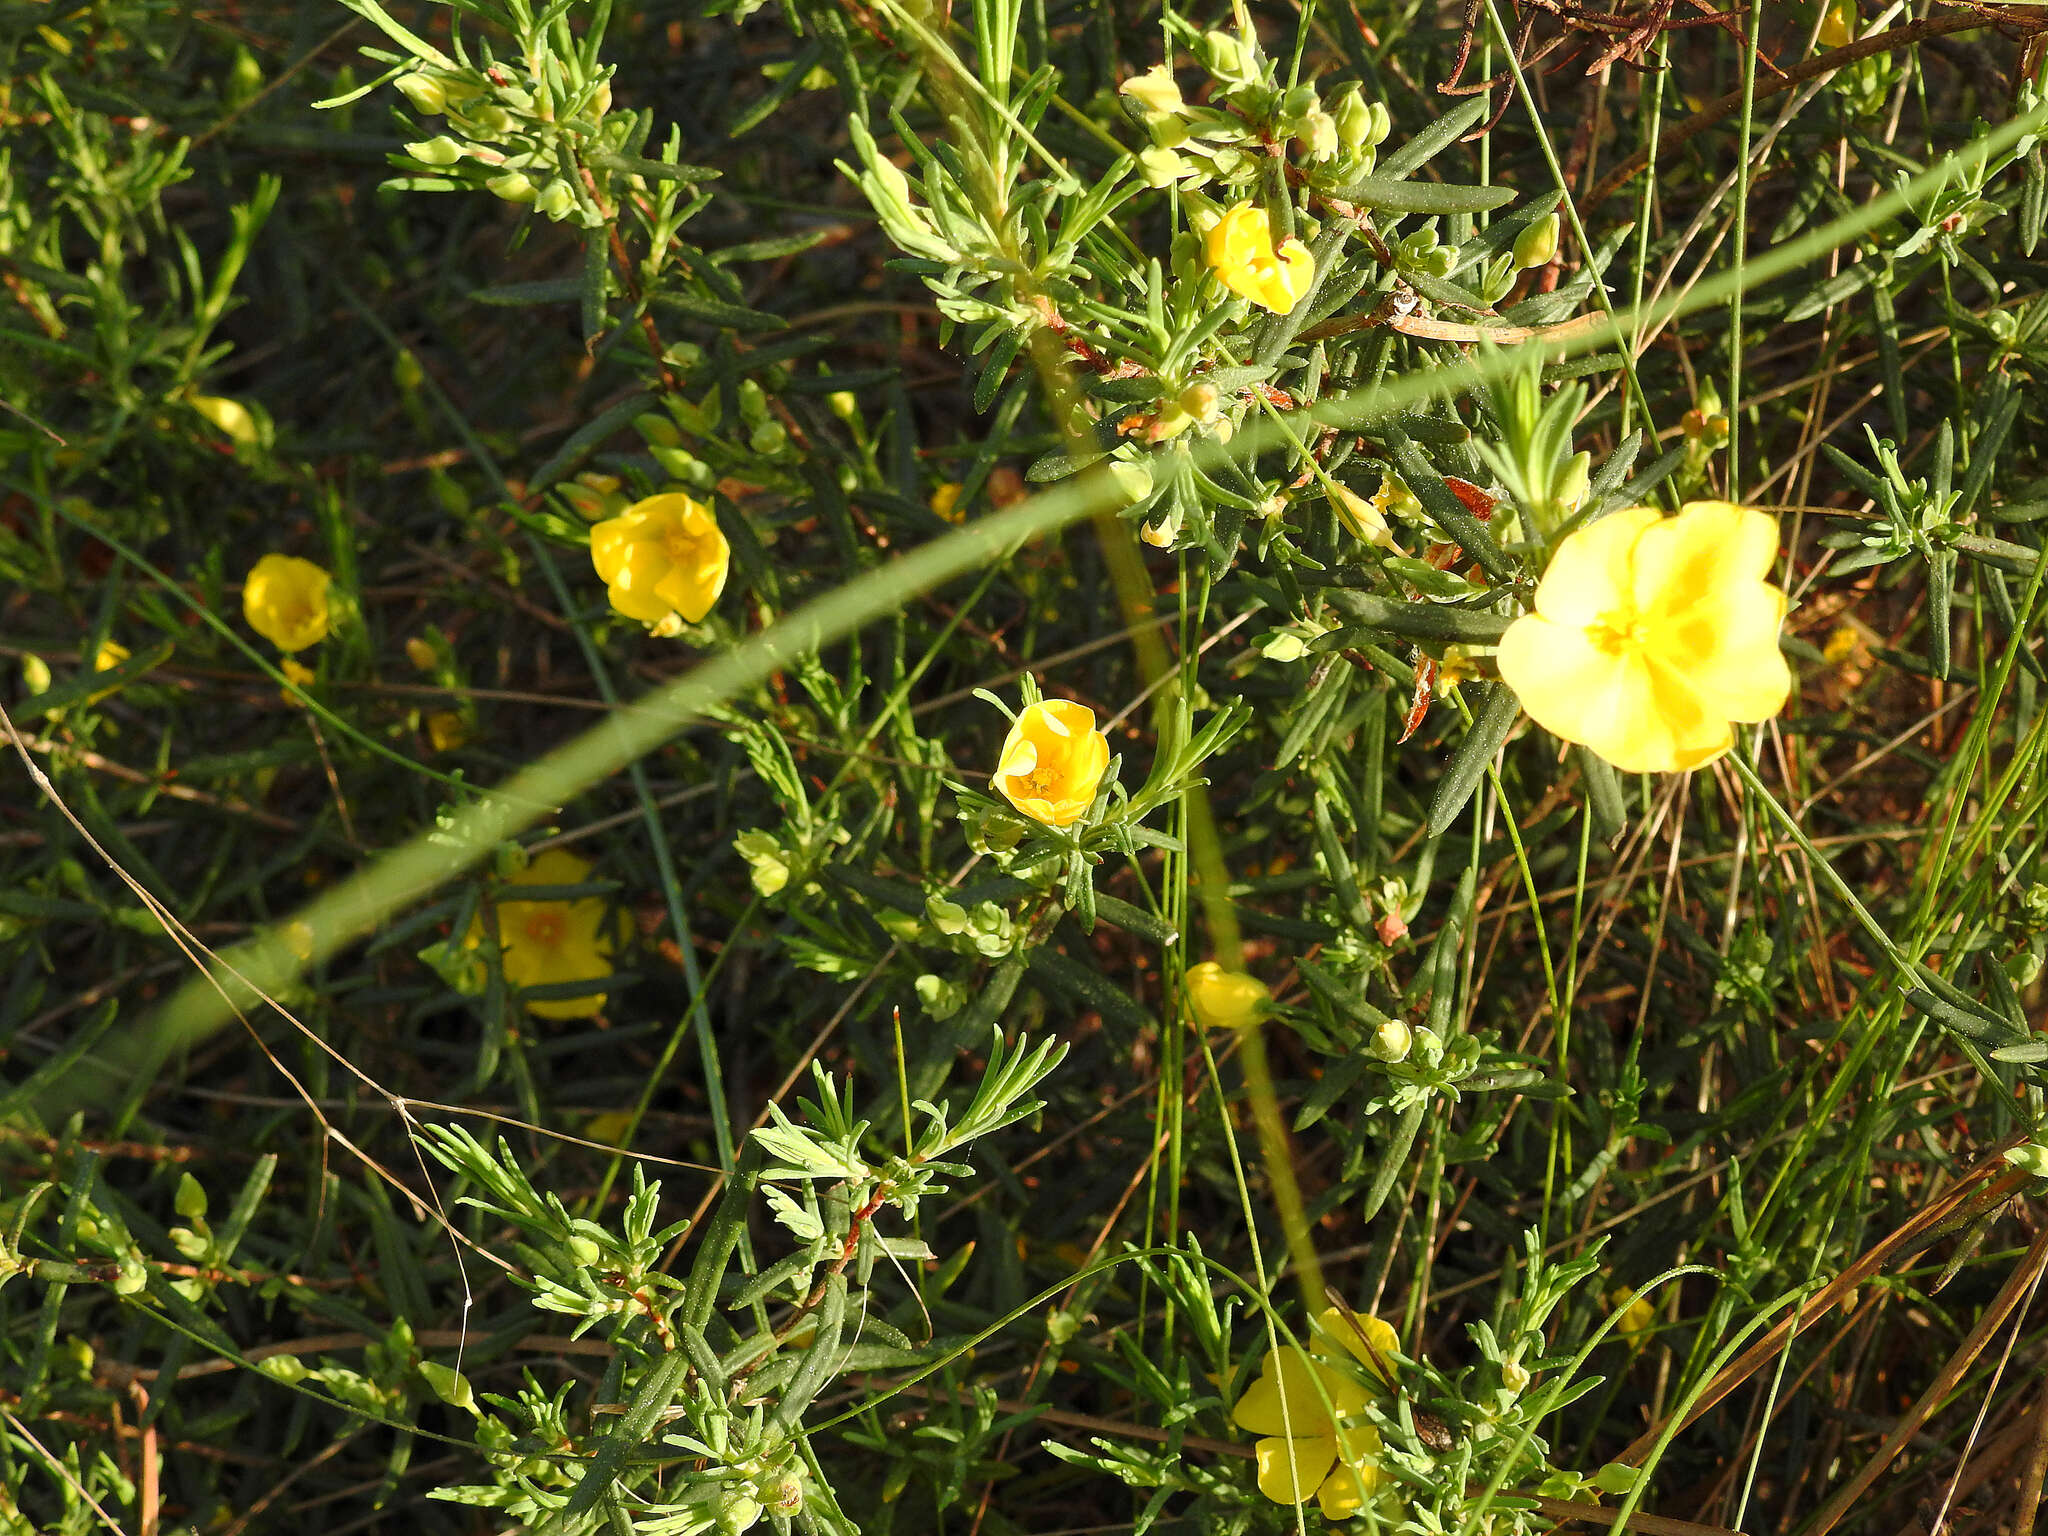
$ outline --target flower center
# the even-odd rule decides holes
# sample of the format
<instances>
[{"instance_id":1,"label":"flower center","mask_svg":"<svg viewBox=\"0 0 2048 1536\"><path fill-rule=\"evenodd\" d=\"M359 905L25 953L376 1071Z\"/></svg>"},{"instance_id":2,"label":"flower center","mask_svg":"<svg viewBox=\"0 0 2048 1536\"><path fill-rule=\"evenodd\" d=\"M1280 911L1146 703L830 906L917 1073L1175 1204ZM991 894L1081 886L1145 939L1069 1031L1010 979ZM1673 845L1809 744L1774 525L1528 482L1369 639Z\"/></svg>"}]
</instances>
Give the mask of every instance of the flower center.
<instances>
[{"instance_id":1,"label":"flower center","mask_svg":"<svg viewBox=\"0 0 2048 1536\"><path fill-rule=\"evenodd\" d=\"M547 948L557 948L564 937L566 922L564 915L559 911L544 909L527 916L521 925L521 930L528 941L537 946Z\"/></svg>"},{"instance_id":2,"label":"flower center","mask_svg":"<svg viewBox=\"0 0 2048 1536\"><path fill-rule=\"evenodd\" d=\"M672 563L682 564L694 557L696 541L694 537L680 526L669 530L662 539L664 549Z\"/></svg>"},{"instance_id":3,"label":"flower center","mask_svg":"<svg viewBox=\"0 0 2048 1536\"><path fill-rule=\"evenodd\" d=\"M1601 614L1586 631L1588 637L1597 648L1611 656L1618 656L1627 651L1643 648L1647 637L1647 627L1632 607L1622 607Z\"/></svg>"}]
</instances>

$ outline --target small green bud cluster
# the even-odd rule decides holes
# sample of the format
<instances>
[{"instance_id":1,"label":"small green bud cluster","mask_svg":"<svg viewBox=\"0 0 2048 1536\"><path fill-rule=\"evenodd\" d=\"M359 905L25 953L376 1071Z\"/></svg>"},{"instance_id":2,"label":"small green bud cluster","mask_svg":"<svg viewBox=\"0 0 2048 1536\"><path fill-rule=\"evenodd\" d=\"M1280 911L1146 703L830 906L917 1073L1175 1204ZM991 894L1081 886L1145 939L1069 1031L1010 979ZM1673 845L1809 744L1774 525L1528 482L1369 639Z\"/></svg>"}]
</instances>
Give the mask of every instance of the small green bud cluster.
<instances>
[{"instance_id":1,"label":"small green bud cluster","mask_svg":"<svg viewBox=\"0 0 2048 1536\"><path fill-rule=\"evenodd\" d=\"M587 147L618 148L606 142L605 119L612 103L608 69L588 79L572 79L563 61L550 57L539 77L518 85L502 64L482 69L423 63L392 82L421 116L445 116L451 131L404 145L405 155L421 168L451 172L508 202L531 207L555 222L574 222L587 229L601 226L605 216L578 177L562 173L561 166L579 161L578 151Z\"/></svg>"},{"instance_id":2,"label":"small green bud cluster","mask_svg":"<svg viewBox=\"0 0 2048 1536\"><path fill-rule=\"evenodd\" d=\"M1399 240L1393 251L1397 268L1406 273L1420 273L1433 278L1447 278L1457 262L1456 249L1441 242L1433 221Z\"/></svg>"},{"instance_id":3,"label":"small green bud cluster","mask_svg":"<svg viewBox=\"0 0 2048 1536\"><path fill-rule=\"evenodd\" d=\"M927 898L926 913L932 928L952 942L951 947L963 953L975 954L988 959L1003 958L1015 949L1019 937L1011 914L991 901L980 902L971 909L937 895Z\"/></svg>"},{"instance_id":4,"label":"small green bud cluster","mask_svg":"<svg viewBox=\"0 0 2048 1536\"><path fill-rule=\"evenodd\" d=\"M1157 188L1177 183L1196 190L1214 182L1234 191L1256 185L1269 140L1294 140L1305 161L1329 169L1339 178L1355 178L1371 171L1375 148L1388 134L1392 122L1384 103L1367 103L1355 81L1326 103L1311 83L1281 90L1274 81L1271 64L1256 44L1231 32L1212 30L1192 41L1192 57L1217 85L1209 105L1193 105L1185 99L1169 64L1161 63L1125 81L1119 90L1151 141L1139 154L1140 171L1147 183Z\"/></svg>"}]
</instances>

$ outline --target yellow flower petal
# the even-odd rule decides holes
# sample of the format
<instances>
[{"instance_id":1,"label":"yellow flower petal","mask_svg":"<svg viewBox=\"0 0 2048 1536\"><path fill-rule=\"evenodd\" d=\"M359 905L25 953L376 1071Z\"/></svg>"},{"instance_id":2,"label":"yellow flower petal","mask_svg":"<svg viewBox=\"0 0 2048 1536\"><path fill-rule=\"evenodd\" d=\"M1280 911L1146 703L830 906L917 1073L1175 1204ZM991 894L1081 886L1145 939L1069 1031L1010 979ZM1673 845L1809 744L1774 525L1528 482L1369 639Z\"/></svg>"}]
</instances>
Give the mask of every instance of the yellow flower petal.
<instances>
[{"instance_id":1,"label":"yellow flower petal","mask_svg":"<svg viewBox=\"0 0 2048 1536\"><path fill-rule=\"evenodd\" d=\"M1638 507L1620 510L1573 533L1559 545L1538 587L1534 604L1537 613L1558 623L1584 627L1592 625L1627 601L1632 590L1631 565L1635 545L1646 531L1662 519L1656 508Z\"/></svg>"},{"instance_id":2,"label":"yellow flower petal","mask_svg":"<svg viewBox=\"0 0 2048 1536\"><path fill-rule=\"evenodd\" d=\"M1501 674L1539 725L1629 771L1681 771L1707 763L1733 743L1731 721L1758 722L1775 714L1789 698L1792 677L1776 643L1786 604L1782 592L1763 580L1777 555L1777 525L1771 516L1730 503L1691 503L1669 520L1650 508L1628 508L1563 540L1535 594L1535 611L1512 624L1498 649Z\"/></svg>"},{"instance_id":3,"label":"yellow flower petal","mask_svg":"<svg viewBox=\"0 0 2048 1536\"><path fill-rule=\"evenodd\" d=\"M1232 1416L1238 1426L1258 1435L1290 1435L1329 1434L1334 1432L1333 1412L1340 1417L1364 1407L1367 1392L1357 1382L1291 1348L1268 1351L1259 1377L1237 1403Z\"/></svg>"},{"instance_id":4,"label":"yellow flower petal","mask_svg":"<svg viewBox=\"0 0 2048 1536\"><path fill-rule=\"evenodd\" d=\"M1336 1460L1337 1443L1333 1434L1294 1438L1274 1437L1259 1440L1254 1444L1259 1491L1273 1501L1285 1504L1301 1504L1324 1482Z\"/></svg>"},{"instance_id":5,"label":"yellow flower petal","mask_svg":"<svg viewBox=\"0 0 2048 1536\"><path fill-rule=\"evenodd\" d=\"M1353 1459L1339 1460L1325 1479L1318 1492L1319 1507L1326 1518L1333 1520L1348 1519L1357 1513L1380 1486L1382 1479L1377 1463L1364 1455ZM1347 1435L1345 1449L1348 1459L1353 1448L1353 1437ZM1373 1450L1379 1448L1376 1432L1373 1436Z\"/></svg>"},{"instance_id":6,"label":"yellow flower petal","mask_svg":"<svg viewBox=\"0 0 2048 1536\"><path fill-rule=\"evenodd\" d=\"M1683 674L1708 706L1728 720L1755 723L1774 717L1788 702L1792 685L1791 669L1777 643L1786 599L1776 587L1753 581L1739 584L1689 608L1677 619L1655 623L1649 638L1649 649L1672 670Z\"/></svg>"},{"instance_id":7,"label":"yellow flower petal","mask_svg":"<svg viewBox=\"0 0 2048 1536\"><path fill-rule=\"evenodd\" d=\"M1501 641L1498 658L1501 676L1515 691L1528 715L1553 734L1586 746L1624 772L1676 772L1688 755L1681 743L1699 747L1698 704L1675 685L1661 692L1646 659L1638 652L1616 653L1593 643L1586 630L1556 623L1538 614L1516 620ZM1682 719L1674 725L1665 715L1675 705Z\"/></svg>"},{"instance_id":8,"label":"yellow flower petal","mask_svg":"<svg viewBox=\"0 0 2048 1536\"><path fill-rule=\"evenodd\" d=\"M1391 1325L1374 1316L1331 1307L1325 1309L1317 1319L1319 1332L1335 1342L1372 1373L1384 1380L1390 1379L1371 1351L1377 1350L1382 1360L1388 1360L1398 1348L1398 1335Z\"/></svg>"},{"instance_id":9,"label":"yellow flower petal","mask_svg":"<svg viewBox=\"0 0 2048 1536\"><path fill-rule=\"evenodd\" d=\"M1647 615L1677 614L1736 585L1762 583L1774 567L1778 545L1778 524L1771 515L1727 502L1687 503L1675 517L1657 520L1645 528L1632 552L1632 593L1637 610Z\"/></svg>"}]
</instances>

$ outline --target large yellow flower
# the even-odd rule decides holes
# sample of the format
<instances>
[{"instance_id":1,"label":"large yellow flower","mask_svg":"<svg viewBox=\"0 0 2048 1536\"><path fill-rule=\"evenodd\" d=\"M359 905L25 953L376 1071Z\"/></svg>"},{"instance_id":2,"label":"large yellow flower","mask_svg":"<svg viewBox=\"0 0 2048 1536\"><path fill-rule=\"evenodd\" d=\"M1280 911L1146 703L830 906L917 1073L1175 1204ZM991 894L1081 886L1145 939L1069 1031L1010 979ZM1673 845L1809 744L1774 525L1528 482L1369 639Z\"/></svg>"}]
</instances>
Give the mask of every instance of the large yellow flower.
<instances>
[{"instance_id":1,"label":"large yellow flower","mask_svg":"<svg viewBox=\"0 0 2048 1536\"><path fill-rule=\"evenodd\" d=\"M1689 503L1670 519L1647 507L1626 508L1572 534L1560 544L1535 594L1534 612L1517 620L1500 641L1499 673L1538 724L1629 772L1670 772L1700 767L1730 748L1733 722L1757 723L1777 714L1789 697L1792 678L1777 643L1787 598L1765 579L1777 555L1778 525L1770 515L1726 502Z\"/></svg>"},{"instance_id":2,"label":"large yellow flower","mask_svg":"<svg viewBox=\"0 0 2048 1536\"><path fill-rule=\"evenodd\" d=\"M1228 211L1207 232L1204 243L1205 260L1225 286L1271 311L1288 314L1313 283L1315 268L1313 255L1301 241L1290 236L1274 248L1268 214L1264 209L1247 202Z\"/></svg>"},{"instance_id":3,"label":"large yellow flower","mask_svg":"<svg viewBox=\"0 0 2048 1536\"><path fill-rule=\"evenodd\" d=\"M708 507L685 494L672 492L646 498L591 528L591 553L597 573L608 584L610 604L620 613L649 624L658 624L677 613L683 622L696 623L707 615L724 589L730 562L730 547Z\"/></svg>"},{"instance_id":4,"label":"large yellow flower","mask_svg":"<svg viewBox=\"0 0 2048 1536\"><path fill-rule=\"evenodd\" d=\"M1079 819L1093 801L1109 759L1107 738L1095 728L1093 710L1072 701L1054 700L1032 704L1017 718L1005 742L994 779L995 787L1023 814L1050 825L1067 827Z\"/></svg>"},{"instance_id":5,"label":"large yellow flower","mask_svg":"<svg viewBox=\"0 0 2048 1536\"><path fill-rule=\"evenodd\" d=\"M1365 1406L1369 1394L1361 1383L1294 1348L1269 1350L1258 1378L1234 1406L1232 1417L1235 1424L1261 1437L1254 1446L1260 1493L1281 1504L1301 1504L1313 1493L1327 1519L1345 1519L1356 1513L1381 1483L1376 1459L1382 1440L1370 1423L1345 1424ZM1390 1326L1375 1318L1330 1307L1319 1317L1319 1330L1378 1375L1381 1369L1362 1339L1383 1352L1392 1348L1396 1339Z\"/></svg>"},{"instance_id":6,"label":"large yellow flower","mask_svg":"<svg viewBox=\"0 0 2048 1536\"><path fill-rule=\"evenodd\" d=\"M243 588L244 615L251 627L286 653L295 652L324 640L330 629L329 572L303 558L272 553L263 556L246 576Z\"/></svg>"},{"instance_id":7,"label":"large yellow flower","mask_svg":"<svg viewBox=\"0 0 2048 1536\"><path fill-rule=\"evenodd\" d=\"M496 919L505 980L516 988L598 980L613 974L609 958L614 943L607 927L605 902L595 897L578 900L524 900L506 894L496 900ZM533 858L523 872L511 878L510 885L576 885L588 879L592 864L562 849L550 849ZM603 1006L602 993L587 996L526 1002L527 1010L540 1017L558 1019L595 1016ZM469 931L467 942L472 948L482 943L486 933L480 915Z\"/></svg>"}]
</instances>

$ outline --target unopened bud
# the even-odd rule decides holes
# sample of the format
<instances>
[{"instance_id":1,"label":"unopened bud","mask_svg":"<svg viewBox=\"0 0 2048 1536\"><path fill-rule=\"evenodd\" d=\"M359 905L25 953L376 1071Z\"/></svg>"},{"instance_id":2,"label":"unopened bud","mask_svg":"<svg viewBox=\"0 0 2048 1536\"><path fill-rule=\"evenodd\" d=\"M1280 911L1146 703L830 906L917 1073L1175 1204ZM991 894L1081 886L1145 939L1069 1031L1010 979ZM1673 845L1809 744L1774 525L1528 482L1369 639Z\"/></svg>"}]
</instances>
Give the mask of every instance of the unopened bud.
<instances>
[{"instance_id":1,"label":"unopened bud","mask_svg":"<svg viewBox=\"0 0 2048 1536\"><path fill-rule=\"evenodd\" d=\"M1567 513L1576 512L1584 501L1590 487L1591 452L1583 450L1573 456L1558 475L1553 492L1553 500L1559 510Z\"/></svg>"},{"instance_id":2,"label":"unopened bud","mask_svg":"<svg viewBox=\"0 0 2048 1536\"><path fill-rule=\"evenodd\" d=\"M1360 86L1355 81L1340 93L1331 109L1340 142L1345 150L1355 153L1369 147L1373 118L1369 104L1364 100Z\"/></svg>"},{"instance_id":3,"label":"unopened bud","mask_svg":"<svg viewBox=\"0 0 2048 1536\"><path fill-rule=\"evenodd\" d=\"M1170 68L1162 63L1126 80L1120 88L1120 93L1138 103L1149 116L1168 116L1180 114L1186 105Z\"/></svg>"},{"instance_id":4,"label":"unopened bud","mask_svg":"<svg viewBox=\"0 0 2048 1536\"><path fill-rule=\"evenodd\" d=\"M466 153L467 147L462 141L443 135L430 140L411 142L404 145L404 152L414 160L426 165L438 168L452 165Z\"/></svg>"},{"instance_id":5,"label":"unopened bud","mask_svg":"<svg viewBox=\"0 0 2048 1536\"><path fill-rule=\"evenodd\" d=\"M1236 35L1213 29L1204 35L1203 44L1211 70L1218 80L1228 84L1250 84L1256 77L1251 50Z\"/></svg>"},{"instance_id":6,"label":"unopened bud","mask_svg":"<svg viewBox=\"0 0 2048 1536\"><path fill-rule=\"evenodd\" d=\"M1519 233L1512 247L1516 267L1525 270L1546 265L1554 259L1559 248L1560 224L1558 215L1553 212L1531 223Z\"/></svg>"},{"instance_id":7,"label":"unopened bud","mask_svg":"<svg viewBox=\"0 0 2048 1536\"><path fill-rule=\"evenodd\" d=\"M510 171L491 178L486 183L487 189L505 201L520 204L533 204L538 196L538 190L522 172Z\"/></svg>"},{"instance_id":8,"label":"unopened bud","mask_svg":"<svg viewBox=\"0 0 2048 1536\"><path fill-rule=\"evenodd\" d=\"M1310 159L1321 161L1335 158L1340 148L1340 137L1335 119L1327 112L1317 109L1309 113L1295 138Z\"/></svg>"},{"instance_id":9,"label":"unopened bud","mask_svg":"<svg viewBox=\"0 0 2048 1536\"><path fill-rule=\"evenodd\" d=\"M1237 1029L1255 1023L1264 1013L1271 1000L1270 991L1258 979L1242 972L1229 971L1213 960L1190 967L1185 978L1190 1008L1198 1025L1211 1029Z\"/></svg>"},{"instance_id":10,"label":"unopened bud","mask_svg":"<svg viewBox=\"0 0 2048 1536\"><path fill-rule=\"evenodd\" d=\"M445 110L447 102L447 91L438 79L424 72L412 72L398 77L393 83L404 94L415 109L424 114L439 114Z\"/></svg>"},{"instance_id":11,"label":"unopened bud","mask_svg":"<svg viewBox=\"0 0 2048 1536\"><path fill-rule=\"evenodd\" d=\"M1175 150L1165 148L1153 147L1141 151L1138 156L1140 173L1148 186L1158 189L1166 188L1190 170L1189 162Z\"/></svg>"},{"instance_id":12,"label":"unopened bud","mask_svg":"<svg viewBox=\"0 0 2048 1536\"><path fill-rule=\"evenodd\" d=\"M575 198L567 181L559 178L550 181L541 192L535 202L536 209L553 221L560 222L571 214L576 208Z\"/></svg>"},{"instance_id":13,"label":"unopened bud","mask_svg":"<svg viewBox=\"0 0 2048 1536\"><path fill-rule=\"evenodd\" d=\"M1145 465L1119 460L1108 465L1109 475L1125 505L1136 503L1151 493L1153 486L1152 474Z\"/></svg>"},{"instance_id":14,"label":"unopened bud","mask_svg":"<svg viewBox=\"0 0 2048 1536\"><path fill-rule=\"evenodd\" d=\"M1389 1018L1378 1027L1371 1047L1373 1055L1391 1064L1405 1059L1409 1053L1413 1037L1409 1026L1398 1018Z\"/></svg>"}]
</instances>

